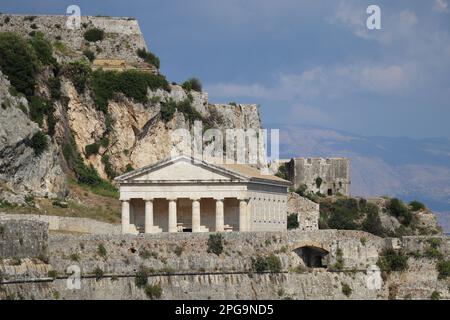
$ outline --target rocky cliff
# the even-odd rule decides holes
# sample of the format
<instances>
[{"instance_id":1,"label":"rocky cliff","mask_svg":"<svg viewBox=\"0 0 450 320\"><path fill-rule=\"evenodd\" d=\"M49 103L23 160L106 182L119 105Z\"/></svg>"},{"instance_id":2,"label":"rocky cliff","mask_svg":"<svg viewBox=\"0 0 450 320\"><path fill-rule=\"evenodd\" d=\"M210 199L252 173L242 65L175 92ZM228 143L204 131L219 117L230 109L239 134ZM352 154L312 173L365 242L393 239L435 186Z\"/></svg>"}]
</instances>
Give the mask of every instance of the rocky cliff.
<instances>
[{"instance_id":1,"label":"rocky cliff","mask_svg":"<svg viewBox=\"0 0 450 320\"><path fill-rule=\"evenodd\" d=\"M34 194L42 197L47 196L54 197L63 195L66 185L58 159L58 147L53 144L41 154L37 156L32 145L32 139L40 130L38 125L29 119L27 115L29 108L27 100L23 97L16 97L10 94L10 83L0 71L0 181L7 181L9 188L0 185L0 197L12 203L16 202L23 203L23 196L17 196L16 192L23 195Z\"/></svg>"},{"instance_id":2,"label":"rocky cliff","mask_svg":"<svg viewBox=\"0 0 450 320\"><path fill-rule=\"evenodd\" d=\"M149 52L136 20L128 18L82 17L80 29L71 30L66 27L67 18L62 16L34 16L0 15L0 33L6 35L1 48L8 59L6 48L13 42L25 43L10 59L18 60L23 50L23 58L33 61L35 70L29 72L30 84L24 89L20 80L16 78L21 68L18 62L16 69L3 65L5 73L0 75L0 98L2 102L0 125L0 180L3 184L1 196L10 202L23 204L25 195L57 197L67 194L66 176L72 176L81 183L101 184L100 179L109 180L131 169L145 166L169 156L172 148L177 143L170 138L172 130L180 128L191 130L195 121L200 119L205 127L226 128L250 128L258 130L261 124L257 106L238 104L211 104L206 93L168 82L156 69L160 62ZM103 59L124 61L124 67L116 71L96 70L95 62ZM29 142L38 131L44 133L48 142L44 152L34 152ZM99 39L91 39L85 35L94 29ZM15 41L7 41L11 33L16 36ZM145 52L138 55L139 48ZM8 78L14 79L11 85Z\"/></svg>"}]
</instances>

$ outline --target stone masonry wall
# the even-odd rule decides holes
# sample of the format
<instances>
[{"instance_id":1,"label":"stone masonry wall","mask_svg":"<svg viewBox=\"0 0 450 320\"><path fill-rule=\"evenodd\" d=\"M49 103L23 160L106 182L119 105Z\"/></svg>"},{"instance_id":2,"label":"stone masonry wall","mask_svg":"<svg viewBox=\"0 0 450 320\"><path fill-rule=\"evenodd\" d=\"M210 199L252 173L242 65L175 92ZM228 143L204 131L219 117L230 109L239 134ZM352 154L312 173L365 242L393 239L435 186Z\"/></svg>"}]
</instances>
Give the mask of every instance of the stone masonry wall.
<instances>
[{"instance_id":1,"label":"stone masonry wall","mask_svg":"<svg viewBox=\"0 0 450 320\"><path fill-rule=\"evenodd\" d=\"M48 227L46 223L28 220L0 220L0 258L19 258L45 256L47 251Z\"/></svg>"},{"instance_id":2,"label":"stone masonry wall","mask_svg":"<svg viewBox=\"0 0 450 320\"><path fill-rule=\"evenodd\" d=\"M30 259L21 259L20 264L13 264L7 259L0 263L0 272L4 280L0 284L0 298L51 299L147 299L144 290L136 286L135 277L138 271L147 270L149 284L160 285L163 299L362 299L415 298L428 299L433 291L438 290L443 298L449 298L447 281L438 278L434 261L422 255L432 240L425 237L406 237L402 239L383 239L361 231L318 230L311 231L224 233L224 252L218 256L208 251L209 234L166 234L133 236L127 235L50 235L48 245L48 264ZM410 254L408 260L409 268L403 272L393 272L388 275L372 274L367 270L378 261L380 252L387 248L393 248ZM338 270L319 268L306 268L296 249L305 246L321 248L329 252L326 264L331 268L338 260L342 260L342 268ZM281 272L256 274L252 266L252 258L265 257L272 253L281 259ZM81 290L72 290L67 287L67 268L75 265L81 268ZM447 259L450 243L447 237L439 237L441 251ZM347 296L342 292L345 285L351 287L351 293ZM375 287L369 284L375 278L381 283ZM103 276L96 279L96 269L102 270ZM49 270L56 274L56 279L50 276Z\"/></svg>"},{"instance_id":3,"label":"stone masonry wall","mask_svg":"<svg viewBox=\"0 0 450 320\"><path fill-rule=\"evenodd\" d=\"M137 21L132 18L98 17L86 16L81 17L80 29L70 29L66 27L68 16L48 15L29 16L4 14L0 16L0 31L9 31L16 32L24 36L28 36L30 32L42 32L50 41L64 44L56 47L61 51L55 50L59 60L64 61L75 60L81 58L85 49L88 49L95 53L97 58L104 59L122 59L129 63L134 63L143 61L136 55L136 50L142 48L147 48L146 44ZM104 40L93 43L87 42L84 38L84 32L92 28L98 28L104 31L105 35Z\"/></svg>"},{"instance_id":4,"label":"stone masonry wall","mask_svg":"<svg viewBox=\"0 0 450 320\"><path fill-rule=\"evenodd\" d=\"M315 193L319 192L325 195L333 195L340 194L348 196L349 194L350 178L350 160L346 158L293 158L286 166L288 178L294 185L296 189L304 185L306 185L308 191ZM322 180L320 186L317 185L317 181L318 177Z\"/></svg>"},{"instance_id":5,"label":"stone masonry wall","mask_svg":"<svg viewBox=\"0 0 450 320\"><path fill-rule=\"evenodd\" d=\"M299 225L299 229L304 231L311 230L319 230L320 205L306 198L302 197L296 193L289 192L288 197L288 206L287 213L296 213L298 218Z\"/></svg>"},{"instance_id":6,"label":"stone masonry wall","mask_svg":"<svg viewBox=\"0 0 450 320\"><path fill-rule=\"evenodd\" d=\"M61 231L92 234L121 234L121 227L118 225L102 222L96 220L85 218L66 217L45 215L23 214L8 214L0 213L0 221L6 219L41 221L47 223L50 231Z\"/></svg>"}]
</instances>

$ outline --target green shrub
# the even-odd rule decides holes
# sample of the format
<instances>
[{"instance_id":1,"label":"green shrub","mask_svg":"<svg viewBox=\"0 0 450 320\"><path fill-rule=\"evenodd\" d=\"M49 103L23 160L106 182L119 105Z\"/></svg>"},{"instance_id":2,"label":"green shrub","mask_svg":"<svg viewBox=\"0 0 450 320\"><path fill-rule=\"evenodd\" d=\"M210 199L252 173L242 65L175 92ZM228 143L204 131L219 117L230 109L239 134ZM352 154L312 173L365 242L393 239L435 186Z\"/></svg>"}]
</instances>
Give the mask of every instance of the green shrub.
<instances>
[{"instance_id":1,"label":"green shrub","mask_svg":"<svg viewBox=\"0 0 450 320\"><path fill-rule=\"evenodd\" d=\"M94 144L87 145L85 148L85 150L86 158L91 157L89 156L94 155L98 154L100 146L98 143L92 143Z\"/></svg>"},{"instance_id":2,"label":"green shrub","mask_svg":"<svg viewBox=\"0 0 450 320\"><path fill-rule=\"evenodd\" d=\"M443 258L443 255L438 248L432 247L428 247L425 251L425 256L430 259L436 259L438 260Z\"/></svg>"},{"instance_id":3,"label":"green shrub","mask_svg":"<svg viewBox=\"0 0 450 320\"><path fill-rule=\"evenodd\" d=\"M177 256L181 256L182 252L184 251L184 247L182 246L176 246L174 250L174 252Z\"/></svg>"},{"instance_id":4,"label":"green shrub","mask_svg":"<svg viewBox=\"0 0 450 320\"><path fill-rule=\"evenodd\" d=\"M281 266L281 261L279 257L273 254L270 254L267 258L266 256L267 267L268 265L268 270L272 272L272 273L276 273L281 272L282 264Z\"/></svg>"},{"instance_id":5,"label":"green shrub","mask_svg":"<svg viewBox=\"0 0 450 320\"><path fill-rule=\"evenodd\" d=\"M146 62L153 65L157 68L159 69L160 67L160 60L157 56L150 52L149 52L144 48L137 50L137 55L141 58Z\"/></svg>"},{"instance_id":6,"label":"green shrub","mask_svg":"<svg viewBox=\"0 0 450 320\"><path fill-rule=\"evenodd\" d=\"M268 268L267 262L265 258L260 256L258 256L254 259L253 257L252 260L252 268L254 272L260 273L266 271Z\"/></svg>"},{"instance_id":7,"label":"green shrub","mask_svg":"<svg viewBox=\"0 0 450 320\"><path fill-rule=\"evenodd\" d=\"M115 93L123 93L124 95L137 101L143 103L147 101L147 89L155 90L159 88L166 90L168 90L168 83L165 77L135 70L128 70L123 72L96 70L93 74L91 82L91 87L94 95L94 99L99 110L101 110L106 113L107 111L108 100L112 99Z\"/></svg>"},{"instance_id":8,"label":"green shrub","mask_svg":"<svg viewBox=\"0 0 450 320\"><path fill-rule=\"evenodd\" d=\"M268 255L270 256L264 257L257 255L256 259L252 258L252 268L256 273L260 273L265 271L269 271L273 273L276 273L281 271L281 261L279 257L273 254Z\"/></svg>"},{"instance_id":9,"label":"green shrub","mask_svg":"<svg viewBox=\"0 0 450 320\"><path fill-rule=\"evenodd\" d=\"M104 258L107 256L107 251L103 244L99 244L98 247L97 251L98 255Z\"/></svg>"},{"instance_id":10,"label":"green shrub","mask_svg":"<svg viewBox=\"0 0 450 320\"><path fill-rule=\"evenodd\" d=\"M315 181L316 186L319 190L323 182L323 179L321 177L317 177Z\"/></svg>"},{"instance_id":11,"label":"green shrub","mask_svg":"<svg viewBox=\"0 0 450 320\"><path fill-rule=\"evenodd\" d=\"M49 80L49 85L51 97L54 100L59 100L61 97L61 83L59 78L57 77L51 77Z\"/></svg>"},{"instance_id":12,"label":"green shrub","mask_svg":"<svg viewBox=\"0 0 450 320\"><path fill-rule=\"evenodd\" d=\"M104 39L104 31L100 29L96 28L92 28L85 31L84 36L85 40L89 41L90 42L95 42L100 41Z\"/></svg>"},{"instance_id":13,"label":"green shrub","mask_svg":"<svg viewBox=\"0 0 450 320\"><path fill-rule=\"evenodd\" d=\"M101 160L104 165L104 169L106 174L107 174L108 178L113 179L118 176L118 174L113 168L111 163L110 162L110 158L107 154L103 155Z\"/></svg>"},{"instance_id":14,"label":"green shrub","mask_svg":"<svg viewBox=\"0 0 450 320\"><path fill-rule=\"evenodd\" d=\"M281 165L280 165L276 174L276 176L285 180L288 180L288 178L286 166L287 165L283 164Z\"/></svg>"},{"instance_id":15,"label":"green shrub","mask_svg":"<svg viewBox=\"0 0 450 320\"><path fill-rule=\"evenodd\" d=\"M142 269L136 273L135 278L135 284L138 288L142 288L146 286L148 282L148 273L143 269Z\"/></svg>"},{"instance_id":16,"label":"green shrub","mask_svg":"<svg viewBox=\"0 0 450 320\"><path fill-rule=\"evenodd\" d=\"M104 272L101 268L97 267L96 267L93 272L95 276L96 280L97 281L98 281L103 278L104 274Z\"/></svg>"},{"instance_id":17,"label":"green shrub","mask_svg":"<svg viewBox=\"0 0 450 320\"><path fill-rule=\"evenodd\" d=\"M439 279L447 279L450 275L450 260L442 260L437 263L436 267L439 274L439 276L438 274Z\"/></svg>"},{"instance_id":18,"label":"green shrub","mask_svg":"<svg viewBox=\"0 0 450 320\"><path fill-rule=\"evenodd\" d=\"M338 248L336 251L336 262L331 266L331 270L340 271L342 271L344 267L344 265L343 252L341 248Z\"/></svg>"},{"instance_id":19,"label":"green shrub","mask_svg":"<svg viewBox=\"0 0 450 320\"><path fill-rule=\"evenodd\" d=\"M91 62L93 62L95 60L95 56L94 52L90 51L89 49L85 49L83 52L83 55Z\"/></svg>"},{"instance_id":20,"label":"green shrub","mask_svg":"<svg viewBox=\"0 0 450 320\"><path fill-rule=\"evenodd\" d=\"M31 97L29 97L29 113L31 120L35 122L41 127L43 126L44 118L45 116L53 113L53 108L49 102L39 97L35 96Z\"/></svg>"},{"instance_id":21,"label":"green shrub","mask_svg":"<svg viewBox=\"0 0 450 320\"><path fill-rule=\"evenodd\" d=\"M48 274L49 279L50 278L56 279L58 275L56 270L49 270L47 276Z\"/></svg>"},{"instance_id":22,"label":"green shrub","mask_svg":"<svg viewBox=\"0 0 450 320\"><path fill-rule=\"evenodd\" d=\"M197 78L191 78L187 80L182 84L182 88L187 91L189 91L193 90L198 92L202 92L202 86L201 81Z\"/></svg>"},{"instance_id":23,"label":"green shrub","mask_svg":"<svg viewBox=\"0 0 450 320\"><path fill-rule=\"evenodd\" d=\"M440 300L440 292L436 291L433 291L430 297L431 300Z\"/></svg>"},{"instance_id":24,"label":"green shrub","mask_svg":"<svg viewBox=\"0 0 450 320\"><path fill-rule=\"evenodd\" d=\"M365 206L367 211L367 214L365 220L363 221L362 228L365 231L381 237L385 235L385 231L382 225L382 223L379 215L378 208L376 205L369 203Z\"/></svg>"},{"instance_id":25,"label":"green shrub","mask_svg":"<svg viewBox=\"0 0 450 320\"><path fill-rule=\"evenodd\" d=\"M290 213L292 214L288 214L287 219L287 227L289 230L294 229L300 228L299 227L298 214L294 213Z\"/></svg>"},{"instance_id":26,"label":"green shrub","mask_svg":"<svg viewBox=\"0 0 450 320\"><path fill-rule=\"evenodd\" d=\"M5 32L0 34L0 69L8 78L10 82L18 92L20 92L27 96L33 96L36 84L35 77L38 71L38 60L34 51L23 38L13 33Z\"/></svg>"},{"instance_id":27,"label":"green shrub","mask_svg":"<svg viewBox=\"0 0 450 320\"><path fill-rule=\"evenodd\" d=\"M422 203L418 201L411 201L409 204L414 212L416 211L425 210L426 208L426 206Z\"/></svg>"},{"instance_id":28,"label":"green shrub","mask_svg":"<svg viewBox=\"0 0 450 320\"><path fill-rule=\"evenodd\" d=\"M56 59L53 56L53 49L52 44L41 35L37 34L30 39L29 42L33 48L38 58L43 65L52 65L56 63Z\"/></svg>"},{"instance_id":29,"label":"green shrub","mask_svg":"<svg viewBox=\"0 0 450 320\"><path fill-rule=\"evenodd\" d=\"M86 85L89 79L92 72L89 64L84 60L80 60L78 61L70 62L64 69L64 73L71 79L78 93L82 93L85 91Z\"/></svg>"},{"instance_id":30,"label":"green shrub","mask_svg":"<svg viewBox=\"0 0 450 320\"><path fill-rule=\"evenodd\" d=\"M48 148L49 144L47 137L47 136L40 131L36 132L31 139L31 148L33 148L35 156L39 156Z\"/></svg>"},{"instance_id":31,"label":"green shrub","mask_svg":"<svg viewBox=\"0 0 450 320\"><path fill-rule=\"evenodd\" d=\"M209 237L207 244L208 247L207 252L216 254L218 256L223 252L224 248L224 244L223 237L221 234L217 233L218 234L211 234Z\"/></svg>"},{"instance_id":32,"label":"green shrub","mask_svg":"<svg viewBox=\"0 0 450 320\"><path fill-rule=\"evenodd\" d=\"M24 199L26 203L30 206L34 206L35 204L35 199L33 195L26 195Z\"/></svg>"},{"instance_id":33,"label":"green shrub","mask_svg":"<svg viewBox=\"0 0 450 320\"><path fill-rule=\"evenodd\" d=\"M162 289L159 283L154 285L146 285L145 290L145 294L146 294L148 298L152 300L161 298L163 290Z\"/></svg>"},{"instance_id":34,"label":"green shrub","mask_svg":"<svg viewBox=\"0 0 450 320\"><path fill-rule=\"evenodd\" d=\"M173 117L173 116L176 111L176 103L172 100L167 101L169 102L162 103L161 108L161 117L164 122L166 122L170 121Z\"/></svg>"},{"instance_id":35,"label":"green shrub","mask_svg":"<svg viewBox=\"0 0 450 320\"><path fill-rule=\"evenodd\" d=\"M63 154L69 168L74 171L78 183L89 186L92 192L105 196L117 198L117 188L110 183L101 179L97 172L93 166L86 166L83 161L78 151L74 139L70 134L68 141L64 144L63 149Z\"/></svg>"},{"instance_id":36,"label":"green shrub","mask_svg":"<svg viewBox=\"0 0 450 320\"><path fill-rule=\"evenodd\" d=\"M80 257L78 253L74 253L70 255L70 257L71 261L78 262L80 261Z\"/></svg>"},{"instance_id":37,"label":"green shrub","mask_svg":"<svg viewBox=\"0 0 450 320\"><path fill-rule=\"evenodd\" d=\"M131 164L127 164L127 165L125 169L125 173L131 172L135 170L132 166Z\"/></svg>"},{"instance_id":38,"label":"green shrub","mask_svg":"<svg viewBox=\"0 0 450 320\"><path fill-rule=\"evenodd\" d=\"M342 292L345 296L350 297L352 293L352 290L348 284L344 283L340 284L342 285Z\"/></svg>"},{"instance_id":39,"label":"green shrub","mask_svg":"<svg viewBox=\"0 0 450 320\"><path fill-rule=\"evenodd\" d=\"M408 257L401 252L397 252L392 249L386 249L381 252L377 264L382 271L389 273L393 271L399 271L399 272L407 270L408 266Z\"/></svg>"},{"instance_id":40,"label":"green shrub","mask_svg":"<svg viewBox=\"0 0 450 320\"><path fill-rule=\"evenodd\" d=\"M188 99L178 102L178 103L171 99L170 98L168 102L162 103L161 110L161 117L164 122L168 122L172 119L176 110L184 115L186 120L190 123L192 123L197 120L203 121L204 120L201 114L192 106L192 102Z\"/></svg>"},{"instance_id":41,"label":"green shrub","mask_svg":"<svg viewBox=\"0 0 450 320\"><path fill-rule=\"evenodd\" d=\"M402 223L406 226L407 226L411 223L412 219L413 218L411 213L404 203L400 200L396 198L392 198L394 199L391 199L387 207L388 210L390 214L400 219Z\"/></svg>"}]
</instances>

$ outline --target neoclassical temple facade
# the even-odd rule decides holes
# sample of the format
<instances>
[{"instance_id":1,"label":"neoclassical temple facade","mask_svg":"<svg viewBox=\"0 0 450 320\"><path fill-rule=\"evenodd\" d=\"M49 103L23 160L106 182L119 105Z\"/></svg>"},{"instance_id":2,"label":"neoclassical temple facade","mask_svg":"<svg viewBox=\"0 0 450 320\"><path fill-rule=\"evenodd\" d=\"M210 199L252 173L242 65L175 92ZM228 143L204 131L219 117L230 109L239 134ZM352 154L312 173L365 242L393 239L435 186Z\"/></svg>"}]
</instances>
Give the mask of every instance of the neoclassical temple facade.
<instances>
[{"instance_id":1,"label":"neoclassical temple facade","mask_svg":"<svg viewBox=\"0 0 450 320\"><path fill-rule=\"evenodd\" d=\"M262 175L258 169L247 165L233 164L213 164L187 157L181 156L151 165L120 176L115 179L120 186L120 199L122 203L122 233L129 234L171 232L200 232L253 231L278 231L287 229L287 190L291 183L275 176L267 175Z\"/></svg>"}]
</instances>

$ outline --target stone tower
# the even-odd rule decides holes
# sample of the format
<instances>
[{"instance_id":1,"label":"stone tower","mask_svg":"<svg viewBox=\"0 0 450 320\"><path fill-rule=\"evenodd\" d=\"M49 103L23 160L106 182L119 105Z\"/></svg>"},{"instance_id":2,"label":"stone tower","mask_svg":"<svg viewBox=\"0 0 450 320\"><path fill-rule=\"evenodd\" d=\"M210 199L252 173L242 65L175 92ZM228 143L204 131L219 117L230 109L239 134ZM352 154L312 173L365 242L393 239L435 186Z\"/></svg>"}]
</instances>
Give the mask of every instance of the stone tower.
<instances>
[{"instance_id":1,"label":"stone tower","mask_svg":"<svg viewBox=\"0 0 450 320\"><path fill-rule=\"evenodd\" d=\"M350 176L350 159L346 158L293 158L290 162L286 163L286 168L288 179L294 184L294 188L297 189L303 186L308 191L315 193L319 192L325 195L330 196L339 194L349 196Z\"/></svg>"}]
</instances>

